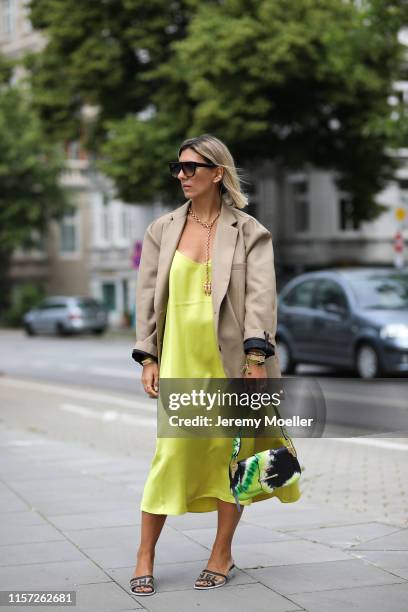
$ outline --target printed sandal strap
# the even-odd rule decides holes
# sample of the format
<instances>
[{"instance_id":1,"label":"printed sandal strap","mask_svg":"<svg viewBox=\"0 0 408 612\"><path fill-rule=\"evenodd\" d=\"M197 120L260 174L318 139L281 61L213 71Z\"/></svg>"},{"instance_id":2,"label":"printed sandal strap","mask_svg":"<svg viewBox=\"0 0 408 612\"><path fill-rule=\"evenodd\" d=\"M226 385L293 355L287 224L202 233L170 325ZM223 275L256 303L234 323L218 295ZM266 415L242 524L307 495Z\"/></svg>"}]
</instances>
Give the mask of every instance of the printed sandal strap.
<instances>
[{"instance_id":1,"label":"printed sandal strap","mask_svg":"<svg viewBox=\"0 0 408 612\"><path fill-rule=\"evenodd\" d=\"M211 581L213 576L216 575L223 577L226 581L227 577L226 575L219 572L213 571L211 570L205 569L200 573L199 580L207 580Z\"/></svg>"},{"instance_id":2,"label":"printed sandal strap","mask_svg":"<svg viewBox=\"0 0 408 612\"><path fill-rule=\"evenodd\" d=\"M143 585L149 586L153 586L153 580L154 580L152 575L147 575L143 576L133 577L130 581L131 586L145 586Z\"/></svg>"},{"instance_id":3,"label":"printed sandal strap","mask_svg":"<svg viewBox=\"0 0 408 612\"><path fill-rule=\"evenodd\" d=\"M207 572L213 574L219 575L225 578L227 578L228 577L224 574L216 571L210 570L207 568L206 567L203 571L203 572ZM228 574L235 566L234 562L230 567L228 571Z\"/></svg>"}]
</instances>

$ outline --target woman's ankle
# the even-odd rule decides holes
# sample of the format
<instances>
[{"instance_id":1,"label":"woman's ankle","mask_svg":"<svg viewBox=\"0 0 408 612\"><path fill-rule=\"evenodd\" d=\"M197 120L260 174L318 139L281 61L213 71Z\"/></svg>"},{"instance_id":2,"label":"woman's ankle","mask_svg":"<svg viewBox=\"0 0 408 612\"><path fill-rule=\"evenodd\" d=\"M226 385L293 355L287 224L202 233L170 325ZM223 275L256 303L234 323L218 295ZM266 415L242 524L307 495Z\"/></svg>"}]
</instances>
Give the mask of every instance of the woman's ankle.
<instances>
[{"instance_id":1,"label":"woman's ankle","mask_svg":"<svg viewBox=\"0 0 408 612\"><path fill-rule=\"evenodd\" d=\"M153 573L154 563L154 550L152 554L152 550L143 551L137 551L136 563L134 572L134 576L149 574Z\"/></svg>"},{"instance_id":2,"label":"woman's ankle","mask_svg":"<svg viewBox=\"0 0 408 612\"><path fill-rule=\"evenodd\" d=\"M216 548L211 551L211 555L210 558L219 559L223 559L227 560L232 559L232 551L227 549L217 548Z\"/></svg>"},{"instance_id":3,"label":"woman's ankle","mask_svg":"<svg viewBox=\"0 0 408 612\"><path fill-rule=\"evenodd\" d=\"M139 548L137 552L137 557L140 558L149 558L154 559L155 554L155 550L149 549Z\"/></svg>"},{"instance_id":4,"label":"woman's ankle","mask_svg":"<svg viewBox=\"0 0 408 612\"><path fill-rule=\"evenodd\" d=\"M232 547L231 544L215 543L214 543L212 547L212 553L214 553L221 556L231 556L232 551Z\"/></svg>"}]
</instances>

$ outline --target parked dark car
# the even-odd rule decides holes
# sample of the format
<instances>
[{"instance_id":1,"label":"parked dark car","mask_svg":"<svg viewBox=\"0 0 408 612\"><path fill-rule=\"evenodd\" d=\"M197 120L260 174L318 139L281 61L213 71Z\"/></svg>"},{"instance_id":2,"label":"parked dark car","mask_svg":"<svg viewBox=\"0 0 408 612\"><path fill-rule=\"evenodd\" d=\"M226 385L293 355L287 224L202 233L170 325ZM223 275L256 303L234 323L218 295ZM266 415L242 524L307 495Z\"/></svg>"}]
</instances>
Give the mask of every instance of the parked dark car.
<instances>
[{"instance_id":1,"label":"parked dark car","mask_svg":"<svg viewBox=\"0 0 408 612\"><path fill-rule=\"evenodd\" d=\"M38 333L52 333L60 335L66 335L77 333L90 332L96 334L101 334L105 332L107 328L107 314L103 305L93 298L76 296L56 296L46 298L38 307L27 312L23 318L23 323L25 330L28 335L34 335Z\"/></svg>"},{"instance_id":2,"label":"parked dark car","mask_svg":"<svg viewBox=\"0 0 408 612\"><path fill-rule=\"evenodd\" d=\"M379 268L345 268L305 273L291 280L283 289L278 298L277 349L282 373L293 373L298 363L320 364L355 369L361 378L372 378L390 373L408 374L408 271L389 267Z\"/></svg>"}]
</instances>

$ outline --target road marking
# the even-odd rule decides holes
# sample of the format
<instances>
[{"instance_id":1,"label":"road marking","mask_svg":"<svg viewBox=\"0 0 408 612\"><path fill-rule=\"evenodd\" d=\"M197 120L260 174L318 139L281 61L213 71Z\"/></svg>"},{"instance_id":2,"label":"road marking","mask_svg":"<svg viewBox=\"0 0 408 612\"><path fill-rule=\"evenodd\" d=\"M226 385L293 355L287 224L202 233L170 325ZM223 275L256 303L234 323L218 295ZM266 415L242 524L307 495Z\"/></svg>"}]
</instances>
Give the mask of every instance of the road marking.
<instances>
[{"instance_id":1,"label":"road marking","mask_svg":"<svg viewBox=\"0 0 408 612\"><path fill-rule=\"evenodd\" d=\"M42 439L25 440L21 440L15 439L17 440L8 440L1 444L3 446L22 446L20 447L48 444L49 442L48 440Z\"/></svg>"},{"instance_id":2,"label":"road marking","mask_svg":"<svg viewBox=\"0 0 408 612\"><path fill-rule=\"evenodd\" d=\"M135 370L130 365L128 369L122 368L115 368L99 366L85 367L72 363L63 363L53 364L49 361L41 360L34 360L36 361L31 361L29 365L33 368L38 369L48 369L56 366L58 369L72 372L79 371L86 372L98 376L102 376L104 377L109 376L118 378L135 379Z\"/></svg>"},{"instance_id":3,"label":"road marking","mask_svg":"<svg viewBox=\"0 0 408 612\"><path fill-rule=\"evenodd\" d=\"M129 366L129 369L112 368L99 366L91 367L85 371L101 376L110 376L114 377L132 379L134 380L136 376L133 368L133 372Z\"/></svg>"},{"instance_id":4,"label":"road marking","mask_svg":"<svg viewBox=\"0 0 408 612\"><path fill-rule=\"evenodd\" d=\"M154 401L147 399L143 402L143 400L131 400L111 395L107 393L99 393L74 389L58 385L54 385L22 380L2 377L0 380L0 386L4 386L41 392L46 393L52 393L78 399L89 400L129 408L145 411L150 413L155 412L157 403Z\"/></svg>"},{"instance_id":5,"label":"road marking","mask_svg":"<svg viewBox=\"0 0 408 612\"><path fill-rule=\"evenodd\" d=\"M120 412L112 410L106 411L99 411L75 404L64 403L59 406L59 409L78 415L85 418L99 420L105 422L116 422L138 427L142 425L146 425L152 427L156 427L156 418L146 418L127 413Z\"/></svg>"},{"instance_id":6,"label":"road marking","mask_svg":"<svg viewBox=\"0 0 408 612\"><path fill-rule=\"evenodd\" d=\"M392 442L376 438L371 439L365 438L333 438L334 440L347 443L351 443L393 450L405 451L406 453L408 450L408 444L404 444L395 442Z\"/></svg>"}]
</instances>

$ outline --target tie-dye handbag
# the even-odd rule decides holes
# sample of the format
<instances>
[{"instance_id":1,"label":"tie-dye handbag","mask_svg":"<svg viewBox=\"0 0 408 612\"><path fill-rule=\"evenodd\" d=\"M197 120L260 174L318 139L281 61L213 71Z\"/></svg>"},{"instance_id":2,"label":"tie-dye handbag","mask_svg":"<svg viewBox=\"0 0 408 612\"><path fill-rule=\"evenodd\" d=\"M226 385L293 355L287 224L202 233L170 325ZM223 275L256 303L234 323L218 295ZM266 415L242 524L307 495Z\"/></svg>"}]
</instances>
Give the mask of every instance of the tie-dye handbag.
<instances>
[{"instance_id":1,"label":"tie-dye handbag","mask_svg":"<svg viewBox=\"0 0 408 612\"><path fill-rule=\"evenodd\" d=\"M276 488L288 486L298 481L301 474L301 469L297 458L297 454L291 439L281 426L282 432L290 447L285 445L275 449L270 449L257 453L250 457L240 461L236 460L241 447L241 436L239 435L233 439L232 448L233 448L229 466L230 489L237 503L238 511L242 511L239 501L248 500L262 493L272 493Z\"/></svg>"}]
</instances>

